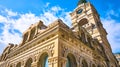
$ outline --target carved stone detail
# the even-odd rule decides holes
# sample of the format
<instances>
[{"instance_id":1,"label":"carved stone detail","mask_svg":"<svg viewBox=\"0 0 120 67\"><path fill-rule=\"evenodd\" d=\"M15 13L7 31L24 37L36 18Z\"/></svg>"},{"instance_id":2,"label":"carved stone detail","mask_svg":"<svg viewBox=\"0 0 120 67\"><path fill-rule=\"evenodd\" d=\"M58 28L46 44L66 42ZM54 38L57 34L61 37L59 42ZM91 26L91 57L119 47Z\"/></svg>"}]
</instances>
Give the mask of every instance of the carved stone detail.
<instances>
[{"instance_id":1,"label":"carved stone detail","mask_svg":"<svg viewBox=\"0 0 120 67\"><path fill-rule=\"evenodd\" d=\"M58 62L58 57L51 57L53 58L48 58L49 65L52 65Z\"/></svg>"}]
</instances>

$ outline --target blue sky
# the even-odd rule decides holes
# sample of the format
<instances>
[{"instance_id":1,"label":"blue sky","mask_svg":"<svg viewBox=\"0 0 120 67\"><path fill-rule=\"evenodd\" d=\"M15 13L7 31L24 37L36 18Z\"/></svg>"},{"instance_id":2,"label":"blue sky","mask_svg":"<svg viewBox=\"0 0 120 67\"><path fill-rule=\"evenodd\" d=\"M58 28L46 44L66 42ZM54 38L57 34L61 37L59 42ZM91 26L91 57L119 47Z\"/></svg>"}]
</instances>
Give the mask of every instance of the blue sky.
<instances>
[{"instance_id":1,"label":"blue sky","mask_svg":"<svg viewBox=\"0 0 120 67\"><path fill-rule=\"evenodd\" d=\"M22 33L32 24L39 21L40 20L45 21L43 22L47 25L49 24L58 18L62 19L67 25L71 26L71 22L69 14L77 6L78 0L0 0L0 54L1 54L3 50L7 45L9 43L15 43L19 44L21 42L22 38ZM95 7L100 15L101 19L102 22L104 27L107 31L108 32L108 36L107 36L110 43L112 47L113 53L120 52L120 19L120 9L119 0L89 0Z\"/></svg>"}]
</instances>

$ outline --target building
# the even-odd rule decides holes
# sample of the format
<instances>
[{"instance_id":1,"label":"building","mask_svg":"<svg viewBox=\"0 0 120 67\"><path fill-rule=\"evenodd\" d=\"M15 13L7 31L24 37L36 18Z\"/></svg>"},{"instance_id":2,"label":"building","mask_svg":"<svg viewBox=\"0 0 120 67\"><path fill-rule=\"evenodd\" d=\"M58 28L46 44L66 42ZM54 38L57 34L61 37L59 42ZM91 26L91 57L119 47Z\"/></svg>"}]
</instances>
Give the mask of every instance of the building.
<instances>
[{"instance_id":1,"label":"building","mask_svg":"<svg viewBox=\"0 0 120 67\"><path fill-rule=\"evenodd\" d=\"M120 53L115 53L117 54L114 54L117 59L119 63L120 66Z\"/></svg>"},{"instance_id":2,"label":"building","mask_svg":"<svg viewBox=\"0 0 120 67\"><path fill-rule=\"evenodd\" d=\"M114 56L112 52L111 48L106 36L107 34L106 30L104 29L100 19L99 16L99 15L93 5L85 0L80 0L78 3L78 5L74 10L71 14L70 12L72 23L72 28L68 27L67 25L63 23L63 21L59 19L47 26L41 21L37 22L37 23L30 26L23 34L23 38L22 42L18 45L15 45L10 43L5 49L0 58L0 67L119 67L118 64L117 60Z\"/></svg>"}]
</instances>

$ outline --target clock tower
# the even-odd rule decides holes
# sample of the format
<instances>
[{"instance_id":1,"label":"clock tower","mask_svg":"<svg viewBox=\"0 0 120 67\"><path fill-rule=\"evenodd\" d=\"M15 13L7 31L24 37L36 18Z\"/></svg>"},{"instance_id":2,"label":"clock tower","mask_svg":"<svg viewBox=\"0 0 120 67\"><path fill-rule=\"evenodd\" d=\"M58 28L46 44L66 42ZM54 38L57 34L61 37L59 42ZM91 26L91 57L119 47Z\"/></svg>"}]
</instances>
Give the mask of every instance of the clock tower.
<instances>
[{"instance_id":1,"label":"clock tower","mask_svg":"<svg viewBox=\"0 0 120 67\"><path fill-rule=\"evenodd\" d=\"M105 29L103 28L103 24L101 22L100 17L97 11L93 5L89 2L88 2L85 0L79 0L77 7L76 7L72 13L70 13L71 18L72 22L72 30L77 33L77 34L80 38L82 36L80 30L80 28L84 28L92 37L93 38L98 40L100 44L104 47L104 50L106 54L108 59L107 61L111 61L112 57L113 58L115 57L113 56L111 48L109 43L107 39L107 33Z\"/></svg>"},{"instance_id":2,"label":"clock tower","mask_svg":"<svg viewBox=\"0 0 120 67\"><path fill-rule=\"evenodd\" d=\"M76 7L72 13L70 13L72 22L72 29L76 32L78 32L81 27L86 29L86 30L92 37L93 38L98 39L99 42L105 47L110 49L111 51L111 49L106 36L107 36L107 33L105 29L104 29L100 19L99 15L97 11L92 4L88 2L85 0L80 0L78 3L77 9Z\"/></svg>"},{"instance_id":3,"label":"clock tower","mask_svg":"<svg viewBox=\"0 0 120 67\"><path fill-rule=\"evenodd\" d=\"M102 38L103 36L106 37L107 33L105 29L104 29L99 17L99 15L93 5L88 2L85 1L85 4L84 1L82 2L81 3L82 0L80 0L76 9L70 14L71 16L72 21L72 25L73 29L77 30L76 29L76 27L79 26L84 27L87 31L88 32L92 35L93 38L97 38L99 41L100 42L102 43L102 39L106 39L107 38Z\"/></svg>"}]
</instances>

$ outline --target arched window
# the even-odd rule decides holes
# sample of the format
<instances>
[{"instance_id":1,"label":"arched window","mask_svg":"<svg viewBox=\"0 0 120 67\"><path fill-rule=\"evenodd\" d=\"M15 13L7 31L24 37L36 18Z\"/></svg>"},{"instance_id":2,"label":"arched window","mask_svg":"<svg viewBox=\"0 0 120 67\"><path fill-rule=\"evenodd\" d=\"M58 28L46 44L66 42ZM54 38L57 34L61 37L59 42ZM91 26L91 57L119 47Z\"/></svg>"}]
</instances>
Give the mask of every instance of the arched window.
<instances>
[{"instance_id":1,"label":"arched window","mask_svg":"<svg viewBox=\"0 0 120 67\"><path fill-rule=\"evenodd\" d=\"M88 65L86 61L84 59L82 62L82 67L88 67Z\"/></svg>"},{"instance_id":2,"label":"arched window","mask_svg":"<svg viewBox=\"0 0 120 67\"><path fill-rule=\"evenodd\" d=\"M88 23L88 20L85 18L84 18L80 20L78 24L80 25L78 26L82 26Z\"/></svg>"},{"instance_id":3,"label":"arched window","mask_svg":"<svg viewBox=\"0 0 120 67\"><path fill-rule=\"evenodd\" d=\"M66 67L77 67L77 64L75 58L72 54L68 54L67 58Z\"/></svg>"},{"instance_id":4,"label":"arched window","mask_svg":"<svg viewBox=\"0 0 120 67\"><path fill-rule=\"evenodd\" d=\"M48 56L47 56L43 59L45 59L44 63L44 67L48 67Z\"/></svg>"},{"instance_id":5,"label":"arched window","mask_svg":"<svg viewBox=\"0 0 120 67\"><path fill-rule=\"evenodd\" d=\"M29 58L26 63L25 66L26 67L31 67L33 61L32 58Z\"/></svg>"},{"instance_id":6,"label":"arched window","mask_svg":"<svg viewBox=\"0 0 120 67\"><path fill-rule=\"evenodd\" d=\"M70 58L68 56L67 59L66 67L71 67L71 65Z\"/></svg>"},{"instance_id":7,"label":"arched window","mask_svg":"<svg viewBox=\"0 0 120 67\"><path fill-rule=\"evenodd\" d=\"M48 67L48 55L49 54L45 53L41 55L38 63L38 67Z\"/></svg>"},{"instance_id":8,"label":"arched window","mask_svg":"<svg viewBox=\"0 0 120 67\"><path fill-rule=\"evenodd\" d=\"M21 67L21 62L20 62L18 63L17 63L16 67Z\"/></svg>"}]
</instances>

